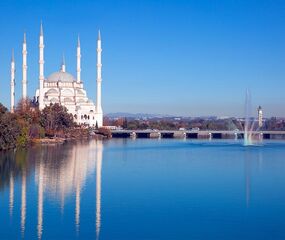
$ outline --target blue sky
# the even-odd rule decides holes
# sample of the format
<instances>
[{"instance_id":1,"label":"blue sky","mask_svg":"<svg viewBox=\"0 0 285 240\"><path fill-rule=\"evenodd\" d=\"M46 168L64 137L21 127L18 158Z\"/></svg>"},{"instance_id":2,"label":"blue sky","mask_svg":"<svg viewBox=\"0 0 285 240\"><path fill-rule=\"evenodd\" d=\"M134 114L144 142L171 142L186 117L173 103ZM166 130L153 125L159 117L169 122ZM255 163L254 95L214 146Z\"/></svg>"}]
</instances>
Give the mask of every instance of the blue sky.
<instances>
[{"instance_id":1,"label":"blue sky","mask_svg":"<svg viewBox=\"0 0 285 240\"><path fill-rule=\"evenodd\" d=\"M28 54L28 95L32 97L38 85L38 38L40 21L43 20L45 41L45 77L59 69L63 52L66 59L67 71L75 75L76 71L76 37L80 33L82 57L82 78L90 98L95 100L96 92L96 48L97 30L101 29L103 53L103 109L105 113L114 112L128 112L163 113L190 116L212 115L223 116L242 116L246 87L251 90L253 110L259 105L263 107L265 116L285 116L285 1L277 0L216 0L140 0L48 0L44 1L30 0L0 0L0 101L9 107L10 91L10 67L11 49L15 48L16 70L16 100L21 96L21 52L23 32L27 32Z\"/></svg>"}]
</instances>

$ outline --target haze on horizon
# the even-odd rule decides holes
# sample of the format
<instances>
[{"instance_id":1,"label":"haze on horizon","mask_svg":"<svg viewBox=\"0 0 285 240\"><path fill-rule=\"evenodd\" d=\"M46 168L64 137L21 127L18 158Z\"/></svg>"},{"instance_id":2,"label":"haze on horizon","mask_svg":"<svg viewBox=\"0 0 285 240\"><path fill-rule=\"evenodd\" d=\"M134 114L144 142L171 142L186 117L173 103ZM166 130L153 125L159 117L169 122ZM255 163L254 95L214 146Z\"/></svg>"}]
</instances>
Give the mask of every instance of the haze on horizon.
<instances>
[{"instance_id":1,"label":"haze on horizon","mask_svg":"<svg viewBox=\"0 0 285 240\"><path fill-rule=\"evenodd\" d=\"M264 117L285 116L285 67L285 1L258 0L246 1L222 0L218 1L204 0L199 1L191 0L140 0L134 1L120 0L72 0L68 1L60 0L41 1L37 0L2 0L0 5L0 101L9 108L10 90L10 63L12 47L15 49L16 73L16 102L20 97L21 92L22 60L21 50L24 30L26 31L28 48L28 96L33 97L38 86L38 40L40 21L43 21L45 41L45 77L58 70L64 52L66 61L66 70L75 76L76 70L76 47L77 35L80 34L82 55L82 77L89 97L95 101L96 87L96 48L97 30L101 30L103 51L102 56L103 65L102 100L104 113L116 112L153 113L188 116L243 116L245 92L246 88L250 89L252 96L253 113L260 104L264 111Z\"/></svg>"}]
</instances>

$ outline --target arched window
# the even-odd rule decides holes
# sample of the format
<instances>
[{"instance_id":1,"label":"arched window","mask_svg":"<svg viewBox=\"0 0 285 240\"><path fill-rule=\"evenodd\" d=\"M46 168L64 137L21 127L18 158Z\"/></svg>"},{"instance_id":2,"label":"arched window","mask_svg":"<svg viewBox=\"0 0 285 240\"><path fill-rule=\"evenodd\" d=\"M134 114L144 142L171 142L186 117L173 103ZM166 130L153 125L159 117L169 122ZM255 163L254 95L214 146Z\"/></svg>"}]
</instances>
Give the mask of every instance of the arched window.
<instances>
[{"instance_id":1,"label":"arched window","mask_svg":"<svg viewBox=\"0 0 285 240\"><path fill-rule=\"evenodd\" d=\"M69 102L73 102L73 100L72 99L67 97L68 98L64 98L64 102L66 103Z\"/></svg>"},{"instance_id":2,"label":"arched window","mask_svg":"<svg viewBox=\"0 0 285 240\"><path fill-rule=\"evenodd\" d=\"M58 95L58 91L55 89L51 89L47 91L46 94L49 95Z\"/></svg>"},{"instance_id":3,"label":"arched window","mask_svg":"<svg viewBox=\"0 0 285 240\"><path fill-rule=\"evenodd\" d=\"M74 95L72 90L68 89L64 89L61 93L62 96L73 96Z\"/></svg>"}]
</instances>

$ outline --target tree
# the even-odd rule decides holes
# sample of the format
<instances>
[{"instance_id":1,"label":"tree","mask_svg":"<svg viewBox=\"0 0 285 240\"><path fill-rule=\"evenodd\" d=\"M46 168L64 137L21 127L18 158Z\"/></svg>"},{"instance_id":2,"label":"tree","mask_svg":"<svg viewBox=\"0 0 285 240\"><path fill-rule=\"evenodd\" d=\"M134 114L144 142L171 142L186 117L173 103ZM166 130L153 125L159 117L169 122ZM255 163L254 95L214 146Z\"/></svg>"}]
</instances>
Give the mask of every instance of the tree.
<instances>
[{"instance_id":1,"label":"tree","mask_svg":"<svg viewBox=\"0 0 285 240\"><path fill-rule=\"evenodd\" d=\"M41 125L46 131L49 135L53 135L61 131L65 131L66 129L74 127L75 125L72 114L69 114L66 107L62 107L64 106L57 104L51 104L43 109L40 115L40 123Z\"/></svg>"},{"instance_id":2,"label":"tree","mask_svg":"<svg viewBox=\"0 0 285 240\"><path fill-rule=\"evenodd\" d=\"M127 118L124 118L122 127L124 128L122 129L127 129L128 125L128 123Z\"/></svg>"},{"instance_id":3,"label":"tree","mask_svg":"<svg viewBox=\"0 0 285 240\"><path fill-rule=\"evenodd\" d=\"M25 146L29 143L30 139L37 138L41 137L40 136L39 131L40 133L40 126L39 122L40 118L40 111L39 111L37 106L35 106L33 102L28 98L24 98L26 99L21 99L18 103L16 107L15 113L21 130L20 135L18 141L18 145L21 146Z\"/></svg>"},{"instance_id":4,"label":"tree","mask_svg":"<svg viewBox=\"0 0 285 240\"><path fill-rule=\"evenodd\" d=\"M103 120L103 125L106 126L110 126L111 125L110 120L108 117L104 117Z\"/></svg>"},{"instance_id":5,"label":"tree","mask_svg":"<svg viewBox=\"0 0 285 240\"><path fill-rule=\"evenodd\" d=\"M28 98L24 99L21 99L18 103L16 107L15 112L16 113L18 118L21 119L22 119L30 125L30 124L35 123L39 123L39 120L40 112L36 106L34 106L33 102Z\"/></svg>"},{"instance_id":6,"label":"tree","mask_svg":"<svg viewBox=\"0 0 285 240\"><path fill-rule=\"evenodd\" d=\"M16 147L18 138L19 138L20 134L20 128L16 118L16 114L11 114L6 107L4 107L0 102L0 150L3 150Z\"/></svg>"}]
</instances>

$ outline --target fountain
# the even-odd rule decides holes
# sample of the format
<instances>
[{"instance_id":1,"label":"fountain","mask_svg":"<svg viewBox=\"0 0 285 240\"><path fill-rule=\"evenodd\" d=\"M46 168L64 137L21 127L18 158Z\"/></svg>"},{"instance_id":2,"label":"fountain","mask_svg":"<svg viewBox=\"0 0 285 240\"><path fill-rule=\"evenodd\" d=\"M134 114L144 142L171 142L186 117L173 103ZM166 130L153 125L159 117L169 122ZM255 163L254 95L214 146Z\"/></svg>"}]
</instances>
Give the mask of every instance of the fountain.
<instances>
[{"instance_id":1,"label":"fountain","mask_svg":"<svg viewBox=\"0 0 285 240\"><path fill-rule=\"evenodd\" d=\"M244 144L245 146L252 145L252 135L250 119L251 111L251 98L249 90L247 88L246 92L245 101L245 114L244 131Z\"/></svg>"},{"instance_id":2,"label":"fountain","mask_svg":"<svg viewBox=\"0 0 285 240\"><path fill-rule=\"evenodd\" d=\"M245 103L245 115L244 132L244 146L248 146L253 145L253 135L254 121L251 122L251 95L249 90L247 88L246 92Z\"/></svg>"}]
</instances>

